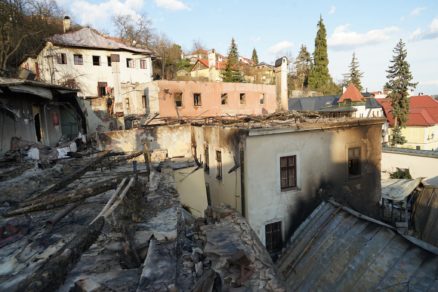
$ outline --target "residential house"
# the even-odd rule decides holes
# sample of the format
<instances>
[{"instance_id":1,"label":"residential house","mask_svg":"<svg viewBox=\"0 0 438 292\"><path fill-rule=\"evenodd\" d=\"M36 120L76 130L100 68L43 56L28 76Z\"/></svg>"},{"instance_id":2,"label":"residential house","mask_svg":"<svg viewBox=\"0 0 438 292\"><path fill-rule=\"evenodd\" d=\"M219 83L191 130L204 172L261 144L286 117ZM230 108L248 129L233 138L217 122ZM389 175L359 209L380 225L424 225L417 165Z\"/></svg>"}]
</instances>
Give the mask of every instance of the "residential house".
<instances>
[{"instance_id":1,"label":"residential house","mask_svg":"<svg viewBox=\"0 0 438 292\"><path fill-rule=\"evenodd\" d=\"M375 98L370 97L366 98L363 96L353 83L350 83L346 89L340 97L337 102L340 107L351 107L355 109L353 116L358 118L383 117L383 112L381 106L376 102Z\"/></svg>"},{"instance_id":2,"label":"residential house","mask_svg":"<svg viewBox=\"0 0 438 292\"><path fill-rule=\"evenodd\" d=\"M53 36L47 39L46 45L36 57L28 59L20 66L33 72L38 80L79 89L78 95L81 99L82 105L89 121L89 132L100 131L123 126L123 122L115 122L109 112L115 113L119 117L124 115L129 107L124 97L125 93L122 89L122 84L132 84L143 83L152 81L152 53L149 49L129 46L112 38L103 35L91 28L83 28L77 31L69 31L69 20L64 22L66 33ZM111 110L108 109L111 104Z\"/></svg>"},{"instance_id":3,"label":"residential house","mask_svg":"<svg viewBox=\"0 0 438 292\"><path fill-rule=\"evenodd\" d=\"M438 101L432 97L427 95L421 95L417 96L411 96L409 99L409 110L407 122L401 131L403 136L406 138L407 142L402 145L397 145L397 147L411 148L419 150L438 150ZM394 118L392 112L391 99L379 99L378 101L383 108L390 128L387 134L388 136L387 140L390 141L391 129L394 125Z\"/></svg>"},{"instance_id":4,"label":"residential house","mask_svg":"<svg viewBox=\"0 0 438 292\"><path fill-rule=\"evenodd\" d=\"M37 142L49 146L56 146L59 141L62 137L71 140L77 137L79 133L85 134L86 128L86 123L85 118L80 108L76 98L77 90L64 87L57 85L34 81L8 78L0 78L0 126L1 130L0 147L0 154L10 150L11 144L11 138L16 137L31 142Z\"/></svg>"},{"instance_id":5,"label":"residential house","mask_svg":"<svg viewBox=\"0 0 438 292\"><path fill-rule=\"evenodd\" d=\"M224 118L223 122L193 124L191 138L192 151L199 162L203 163L208 200L214 207L224 203L241 212L269 251L275 253L281 249L285 241L325 196L330 196L366 214L377 216L381 190L380 184L381 134L382 119L363 119L345 118L339 121L331 119L314 119L301 115L282 113L277 120L275 114L265 120L259 117L252 119L248 117L239 121L228 121Z\"/></svg>"},{"instance_id":6,"label":"residential house","mask_svg":"<svg viewBox=\"0 0 438 292\"><path fill-rule=\"evenodd\" d=\"M207 59L207 58L209 51L204 49L198 49L186 55L182 55L183 60L184 59L188 59L189 60L191 64L195 64L199 59Z\"/></svg>"}]
</instances>

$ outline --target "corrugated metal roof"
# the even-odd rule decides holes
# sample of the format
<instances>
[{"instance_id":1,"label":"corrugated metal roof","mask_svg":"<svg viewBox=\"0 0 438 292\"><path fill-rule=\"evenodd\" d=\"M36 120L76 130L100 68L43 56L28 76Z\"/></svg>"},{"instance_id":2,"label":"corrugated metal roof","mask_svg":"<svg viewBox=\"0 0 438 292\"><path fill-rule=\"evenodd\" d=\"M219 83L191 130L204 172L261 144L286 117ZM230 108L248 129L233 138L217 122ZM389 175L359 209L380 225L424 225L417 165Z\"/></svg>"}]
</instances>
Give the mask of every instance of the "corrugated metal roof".
<instances>
[{"instance_id":1,"label":"corrugated metal roof","mask_svg":"<svg viewBox=\"0 0 438 292\"><path fill-rule=\"evenodd\" d=\"M416 179L390 179L382 180L381 184L382 190L382 198L389 199L395 201L402 201L408 196L418 187L421 182L421 177Z\"/></svg>"},{"instance_id":2,"label":"corrugated metal roof","mask_svg":"<svg viewBox=\"0 0 438 292\"><path fill-rule=\"evenodd\" d=\"M90 28L84 28L77 31L54 35L47 40L57 45L73 47L93 48L97 49L120 50L129 51L137 53L146 54L152 54L151 50L140 48L136 48L128 46L124 44L105 37L100 34L96 31Z\"/></svg>"},{"instance_id":3,"label":"corrugated metal roof","mask_svg":"<svg viewBox=\"0 0 438 292\"><path fill-rule=\"evenodd\" d=\"M425 241L438 247L438 187L432 186L425 186L425 187L415 200L413 211L413 216L415 230L419 238Z\"/></svg>"},{"instance_id":4,"label":"corrugated metal roof","mask_svg":"<svg viewBox=\"0 0 438 292\"><path fill-rule=\"evenodd\" d=\"M438 288L438 257L434 250L428 251L409 241L398 233L390 226L333 203L325 202L319 206L294 234L285 253L281 257L277 263L277 267L280 273L286 280L289 291L355 291L393 290L434 291Z\"/></svg>"}]
</instances>

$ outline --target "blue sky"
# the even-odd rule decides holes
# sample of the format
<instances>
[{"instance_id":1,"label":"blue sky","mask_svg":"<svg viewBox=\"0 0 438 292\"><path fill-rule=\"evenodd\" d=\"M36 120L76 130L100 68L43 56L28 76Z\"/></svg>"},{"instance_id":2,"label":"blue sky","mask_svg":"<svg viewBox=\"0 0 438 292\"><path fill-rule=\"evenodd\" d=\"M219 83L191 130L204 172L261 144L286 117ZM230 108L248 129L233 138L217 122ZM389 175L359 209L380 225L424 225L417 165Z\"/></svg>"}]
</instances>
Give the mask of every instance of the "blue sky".
<instances>
[{"instance_id":1,"label":"blue sky","mask_svg":"<svg viewBox=\"0 0 438 292\"><path fill-rule=\"evenodd\" d=\"M181 45L186 50L191 50L194 40L199 40L209 49L213 48L226 55L232 37L236 38L240 55L251 57L252 48L256 48L261 61L271 63L278 57L284 55L296 57L300 46L304 43L312 53L318 19L321 14L327 29L329 47L330 73L336 81L342 79L342 74L346 72L354 51L364 74L362 85L372 91L381 89L386 80L386 73L394 46L401 37L407 44L408 57L415 80L420 83L414 93L438 94L438 0L422 1L395 0L343 1L329 1L245 0L117 0L56 0L65 11L74 21L83 25L89 25L107 33L113 33L111 17L118 14L130 14L135 17L145 13L151 20L156 32L165 34L173 41Z\"/></svg>"}]
</instances>

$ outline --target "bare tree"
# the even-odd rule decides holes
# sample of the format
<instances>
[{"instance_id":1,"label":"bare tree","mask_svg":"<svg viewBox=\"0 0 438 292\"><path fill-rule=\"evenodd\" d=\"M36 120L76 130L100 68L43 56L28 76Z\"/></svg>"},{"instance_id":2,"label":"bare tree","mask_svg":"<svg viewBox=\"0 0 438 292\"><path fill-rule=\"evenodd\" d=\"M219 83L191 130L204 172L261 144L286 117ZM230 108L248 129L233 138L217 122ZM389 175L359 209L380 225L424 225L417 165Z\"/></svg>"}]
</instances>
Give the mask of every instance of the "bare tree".
<instances>
[{"instance_id":1,"label":"bare tree","mask_svg":"<svg viewBox=\"0 0 438 292\"><path fill-rule=\"evenodd\" d=\"M206 46L203 43L200 39L195 39L197 40L193 40L192 51L193 52L200 50L204 50Z\"/></svg>"},{"instance_id":2,"label":"bare tree","mask_svg":"<svg viewBox=\"0 0 438 292\"><path fill-rule=\"evenodd\" d=\"M113 22L116 28L119 37L127 42L130 46L137 44L148 46L152 45L153 33L152 24L150 20L144 15L143 15L136 19L130 15L118 15L113 18Z\"/></svg>"},{"instance_id":3,"label":"bare tree","mask_svg":"<svg viewBox=\"0 0 438 292\"><path fill-rule=\"evenodd\" d=\"M44 38L62 30L61 26L58 24L61 11L54 0L1 0L0 6L0 75L7 75L7 68L18 66L25 56L37 53L42 47L44 43Z\"/></svg>"}]
</instances>

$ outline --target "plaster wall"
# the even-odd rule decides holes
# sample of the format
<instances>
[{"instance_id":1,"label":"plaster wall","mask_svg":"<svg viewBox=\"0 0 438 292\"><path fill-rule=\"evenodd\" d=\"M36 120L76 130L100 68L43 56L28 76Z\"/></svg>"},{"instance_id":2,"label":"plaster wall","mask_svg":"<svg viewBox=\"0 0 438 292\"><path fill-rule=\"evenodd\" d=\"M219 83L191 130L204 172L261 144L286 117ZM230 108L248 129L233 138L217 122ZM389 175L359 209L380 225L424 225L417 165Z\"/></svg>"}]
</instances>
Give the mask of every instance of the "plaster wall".
<instances>
[{"instance_id":1,"label":"plaster wall","mask_svg":"<svg viewBox=\"0 0 438 292\"><path fill-rule=\"evenodd\" d=\"M202 168L196 170L196 167L191 167L189 168L180 169L174 171L174 175L177 189L180 199L181 203L189 208L190 212L196 217L204 217L204 211L208 205L207 201L207 197L205 185L204 172Z\"/></svg>"},{"instance_id":2,"label":"plaster wall","mask_svg":"<svg viewBox=\"0 0 438 292\"><path fill-rule=\"evenodd\" d=\"M377 214L380 194L381 124L343 128L322 131L320 130L256 136L250 136L246 139L245 164L245 195L247 219L261 240L265 244L265 225L278 221L282 222L283 241L288 239L293 232L318 204L324 197L333 196L337 200L366 214L373 216ZM281 191L280 184L280 157L296 155L297 167L297 188L287 191ZM348 176L348 149L354 147L361 147L361 176L353 178Z\"/></svg>"},{"instance_id":3,"label":"plaster wall","mask_svg":"<svg viewBox=\"0 0 438 292\"><path fill-rule=\"evenodd\" d=\"M117 51L90 49L63 47L56 46L48 42L45 47L35 59L29 59L24 62L22 66L30 69L35 68L35 62L39 64L40 78L44 81L56 84L61 84L68 79L75 79L80 89L79 96L98 96L97 90L98 82L107 82L109 87L115 87L112 67L108 65L107 57L114 53L120 56L120 66L119 83L139 83L150 82L152 79L152 62L149 56L137 54L125 51ZM58 64L56 56L62 53L66 54L67 64ZM83 65L74 65L74 54L81 54L83 57ZM127 68L127 58L133 59L135 64L135 68ZM100 66L93 65L93 56L100 56ZM146 69L140 69L140 60L146 60Z\"/></svg>"},{"instance_id":4,"label":"plaster wall","mask_svg":"<svg viewBox=\"0 0 438 292\"><path fill-rule=\"evenodd\" d=\"M147 87L149 92L148 97L151 109L158 109L161 117L176 117L180 116L189 117L217 116L242 114L253 115L257 115L271 113L276 110L276 94L274 85L238 83L205 82L185 81L163 81L150 82ZM182 107L176 107L175 102L174 93L182 93ZM195 106L194 104L194 93L201 93L201 106ZM228 93L228 102L224 105L221 104L221 93ZM245 104L240 104L240 93L245 94ZM264 95L263 104L259 102Z\"/></svg>"},{"instance_id":5,"label":"plaster wall","mask_svg":"<svg viewBox=\"0 0 438 292\"><path fill-rule=\"evenodd\" d=\"M422 177L429 179L438 178L438 157L427 157L412 155L411 154L393 153L386 152L382 151L382 176L389 179L389 174L396 171L398 167L404 169L409 169L410 173L413 178L417 178Z\"/></svg>"},{"instance_id":6,"label":"plaster wall","mask_svg":"<svg viewBox=\"0 0 438 292\"><path fill-rule=\"evenodd\" d=\"M241 178L240 168L236 168L232 173L228 173L239 161L239 131L235 129L206 126L204 127L192 127L192 142L196 150L197 159L201 162L206 163L205 152L205 146L208 146L208 158L209 172L204 171L205 175L205 182L208 186L212 206L218 206L223 203L226 204L240 212L242 211L241 206ZM222 178L218 180L218 164L216 160L216 151L220 151L222 158Z\"/></svg>"}]
</instances>

